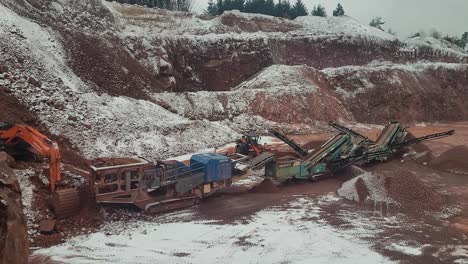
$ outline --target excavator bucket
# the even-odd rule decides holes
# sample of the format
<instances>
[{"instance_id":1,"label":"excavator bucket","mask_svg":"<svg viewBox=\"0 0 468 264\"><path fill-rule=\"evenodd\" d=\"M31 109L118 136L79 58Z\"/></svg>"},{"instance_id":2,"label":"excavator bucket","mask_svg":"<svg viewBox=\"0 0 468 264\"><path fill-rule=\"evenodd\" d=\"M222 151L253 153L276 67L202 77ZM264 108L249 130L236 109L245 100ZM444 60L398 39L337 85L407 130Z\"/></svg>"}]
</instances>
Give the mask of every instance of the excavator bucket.
<instances>
[{"instance_id":1,"label":"excavator bucket","mask_svg":"<svg viewBox=\"0 0 468 264\"><path fill-rule=\"evenodd\" d=\"M57 219L62 219L78 214L80 211L80 204L79 193L76 188L69 188L65 189L61 189L57 190L52 194L51 205Z\"/></svg>"}]
</instances>

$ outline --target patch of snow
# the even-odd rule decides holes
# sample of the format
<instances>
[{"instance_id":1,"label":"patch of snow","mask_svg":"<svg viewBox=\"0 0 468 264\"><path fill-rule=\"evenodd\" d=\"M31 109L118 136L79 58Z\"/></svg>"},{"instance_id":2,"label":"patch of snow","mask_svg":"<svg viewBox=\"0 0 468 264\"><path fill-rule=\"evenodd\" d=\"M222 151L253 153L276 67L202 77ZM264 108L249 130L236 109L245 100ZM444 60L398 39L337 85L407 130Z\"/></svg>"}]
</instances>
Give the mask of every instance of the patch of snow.
<instances>
[{"instance_id":1,"label":"patch of snow","mask_svg":"<svg viewBox=\"0 0 468 264\"><path fill-rule=\"evenodd\" d=\"M257 94L265 95L268 98L276 98L282 95L292 95L299 96L317 92L318 88L317 85L307 78L306 74L310 71L314 71L312 67L302 66L273 65L266 68L253 77L228 91L216 92L201 91L197 92L175 93L154 93L151 98L157 102L162 102L181 115L194 118L225 119L240 115L249 111L250 106L256 98Z\"/></svg>"},{"instance_id":2,"label":"patch of snow","mask_svg":"<svg viewBox=\"0 0 468 264\"><path fill-rule=\"evenodd\" d=\"M257 90L269 93L273 93L276 95L280 95L286 93L309 93L317 91L317 86L306 78L307 71L313 70L314 69L306 66L272 65L263 70L258 74L234 88L231 90L236 91L241 91L250 95Z\"/></svg>"},{"instance_id":3,"label":"patch of snow","mask_svg":"<svg viewBox=\"0 0 468 264\"><path fill-rule=\"evenodd\" d=\"M348 91L339 86L334 87L336 93L345 99L353 98L368 91L377 87L370 78L374 74L379 74L379 80L385 80L394 85L401 86L402 82L399 76L398 76L400 72L412 74L416 74L423 73L430 70L441 71L468 71L468 64L437 62L421 62L415 63L397 64L389 62L374 61L366 65L360 66L355 65L321 69L320 73L325 74L326 78L330 80L346 77L350 80L355 80L361 83L352 91Z\"/></svg>"},{"instance_id":4,"label":"patch of snow","mask_svg":"<svg viewBox=\"0 0 468 264\"><path fill-rule=\"evenodd\" d=\"M390 247L405 254L410 255L417 256L422 254L422 252L423 248L419 247L415 247L407 245L392 243Z\"/></svg>"},{"instance_id":5,"label":"patch of snow","mask_svg":"<svg viewBox=\"0 0 468 264\"><path fill-rule=\"evenodd\" d=\"M392 40L396 38L396 37L379 29L365 25L360 24L359 22L352 18L347 16L336 17L332 16L328 17L308 16L302 16L295 19L295 21L301 22L304 26L307 31L316 34L338 34L347 35L355 37L372 37L387 40Z\"/></svg>"},{"instance_id":6,"label":"patch of snow","mask_svg":"<svg viewBox=\"0 0 468 264\"><path fill-rule=\"evenodd\" d=\"M261 168L263 169L255 170L250 170L250 171L247 176L240 179L231 185L236 186L246 186L251 187L259 183L265 179L265 167Z\"/></svg>"},{"instance_id":7,"label":"patch of snow","mask_svg":"<svg viewBox=\"0 0 468 264\"><path fill-rule=\"evenodd\" d=\"M110 223L100 232L72 239L61 245L35 251L50 256L55 260L77 263L133 263L137 262L154 263L164 262L213 263L273 263L284 261L295 263L309 263L311 259L315 263L342 263L358 260L363 263L393 263L390 260L373 251L368 243L351 231L338 230L324 223L304 219L319 216L320 209L314 200L304 197L296 200L284 208L268 208L257 213L249 220L229 225L220 225L215 222L190 220L181 221L175 216L150 222L138 221L131 223ZM372 231L363 231L368 236L372 236Z\"/></svg>"},{"instance_id":8,"label":"patch of snow","mask_svg":"<svg viewBox=\"0 0 468 264\"><path fill-rule=\"evenodd\" d=\"M27 76L19 69L13 69L11 73L19 80L7 87L24 105L29 106L31 111L35 112L51 133L67 137L87 158L107 156L124 156L133 155L144 156L150 159L162 159L170 156L223 144L239 137L237 133L224 124L205 120L193 121L170 112L152 102L124 97L112 97L105 94L99 95L80 80L66 64L63 49L57 36L52 35L49 30L19 16L0 4L0 46L13 54L18 53L27 58L24 67L34 75L44 77L41 88L26 83ZM33 71L38 68L46 71Z\"/></svg>"},{"instance_id":9,"label":"patch of snow","mask_svg":"<svg viewBox=\"0 0 468 264\"><path fill-rule=\"evenodd\" d=\"M29 178L36 175L35 171L31 169L26 169L24 170L14 170L15 173L21 188L21 197L24 208L24 212L29 226L31 226L33 222L35 222L36 218L39 214L33 208L33 194L34 196L33 190L34 186L31 182Z\"/></svg>"},{"instance_id":10,"label":"patch of snow","mask_svg":"<svg viewBox=\"0 0 468 264\"><path fill-rule=\"evenodd\" d=\"M420 72L428 70L461 70L468 69L468 64L453 63L437 62L421 62L417 63L397 64L390 62L375 61L366 65L360 66L345 66L334 68L326 68L320 71L329 77L333 77L338 76L349 74L355 74L359 77L361 75L365 72L376 72L388 70L397 70L413 72Z\"/></svg>"}]
</instances>

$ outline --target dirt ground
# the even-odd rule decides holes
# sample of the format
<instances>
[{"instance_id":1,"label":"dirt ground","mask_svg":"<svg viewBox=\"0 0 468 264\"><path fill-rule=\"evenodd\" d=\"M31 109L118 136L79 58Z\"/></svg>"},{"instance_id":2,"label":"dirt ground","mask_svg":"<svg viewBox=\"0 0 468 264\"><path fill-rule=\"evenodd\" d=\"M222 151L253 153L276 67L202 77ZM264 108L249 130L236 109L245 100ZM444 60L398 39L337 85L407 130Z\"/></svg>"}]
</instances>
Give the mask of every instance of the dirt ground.
<instances>
[{"instance_id":1,"label":"dirt ground","mask_svg":"<svg viewBox=\"0 0 468 264\"><path fill-rule=\"evenodd\" d=\"M378 238L373 240L374 250L391 259L408 263L451 263L457 259L452 258L449 251L441 251L444 244L455 242L463 244L468 242L465 235L468 230L468 176L438 170L406 157L396 156L396 158L384 163L365 166L364 170L391 175L404 171L421 181L431 190L442 194L449 198L447 204L440 205L449 208L453 207L458 210L447 218L434 217L430 214L416 214L409 210L380 204L356 203L341 200L337 203L323 207L320 219L309 219L313 221L324 221L340 229L351 228L342 215L358 213L362 215L368 215L378 225L388 216L403 215L407 225L399 229L384 228ZM204 200L195 210L197 219L206 220L214 220L222 224L230 224L237 220L246 221L258 212L270 207L280 207L300 197L319 197L336 192L343 182L349 179L349 175L342 174L315 182L290 182L283 186L278 187L269 183L251 190L240 188L224 192ZM85 210L83 215L71 220L74 226L84 226L84 228L62 230L63 226L70 221L59 223L60 235L40 235L32 246L49 247L77 234L88 233L98 229L106 221L139 218L143 215L132 208L125 209L113 207L105 207L104 214L102 209ZM416 126L409 129L412 134L419 136L455 129L455 135L418 146L414 149L430 149L437 156L458 145L468 145L468 122L451 124ZM402 254L399 250L388 250L388 239L407 239L418 244L431 244L432 248L426 250L417 256ZM314 149L331 137L333 133L293 136L293 139L307 149ZM282 153L292 153L288 146L276 141L269 145L273 152ZM377 129L365 129L359 132L368 135L371 139L376 137ZM376 213L381 217L374 220ZM418 227L418 222L424 224Z\"/></svg>"}]
</instances>

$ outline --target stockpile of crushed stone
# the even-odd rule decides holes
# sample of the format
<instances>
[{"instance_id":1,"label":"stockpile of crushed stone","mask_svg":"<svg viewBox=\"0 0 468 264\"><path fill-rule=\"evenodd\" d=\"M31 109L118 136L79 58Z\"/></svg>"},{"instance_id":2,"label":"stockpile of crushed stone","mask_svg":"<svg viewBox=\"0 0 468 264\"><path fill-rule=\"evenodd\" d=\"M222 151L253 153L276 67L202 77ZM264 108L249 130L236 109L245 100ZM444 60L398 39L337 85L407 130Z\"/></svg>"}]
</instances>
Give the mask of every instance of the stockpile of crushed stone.
<instances>
[{"instance_id":1,"label":"stockpile of crushed stone","mask_svg":"<svg viewBox=\"0 0 468 264\"><path fill-rule=\"evenodd\" d=\"M362 202L366 200L377 201L375 202L397 203L391 199L385 187L385 177L368 172L351 179L344 183L341 188L337 191L338 195L346 199L353 201Z\"/></svg>"},{"instance_id":2,"label":"stockpile of crushed stone","mask_svg":"<svg viewBox=\"0 0 468 264\"><path fill-rule=\"evenodd\" d=\"M280 189L269 179L265 179L257 185L250 189L250 192L255 193L273 193L278 191Z\"/></svg>"},{"instance_id":3,"label":"stockpile of crushed stone","mask_svg":"<svg viewBox=\"0 0 468 264\"><path fill-rule=\"evenodd\" d=\"M430 211L434 212L443 210L449 204L448 197L439 193L432 187L424 183L420 180L411 172L404 170L396 171L392 177L386 177L385 183L385 187L390 197L398 203L402 207L413 210L416 212L426 211Z\"/></svg>"},{"instance_id":4,"label":"stockpile of crushed stone","mask_svg":"<svg viewBox=\"0 0 468 264\"><path fill-rule=\"evenodd\" d=\"M344 183L338 191L339 196L352 201L363 202L367 201L380 202L398 205L399 207L407 209L416 213L425 212L437 212L443 210L449 203L448 198L425 184L409 171L403 170L392 172L392 175L386 175L369 173L365 173L350 180Z\"/></svg>"},{"instance_id":5,"label":"stockpile of crushed stone","mask_svg":"<svg viewBox=\"0 0 468 264\"><path fill-rule=\"evenodd\" d=\"M457 146L443 153L439 156L431 161L429 164L432 168L442 171L445 171L458 174L463 174L468 175L468 147L464 146Z\"/></svg>"}]
</instances>

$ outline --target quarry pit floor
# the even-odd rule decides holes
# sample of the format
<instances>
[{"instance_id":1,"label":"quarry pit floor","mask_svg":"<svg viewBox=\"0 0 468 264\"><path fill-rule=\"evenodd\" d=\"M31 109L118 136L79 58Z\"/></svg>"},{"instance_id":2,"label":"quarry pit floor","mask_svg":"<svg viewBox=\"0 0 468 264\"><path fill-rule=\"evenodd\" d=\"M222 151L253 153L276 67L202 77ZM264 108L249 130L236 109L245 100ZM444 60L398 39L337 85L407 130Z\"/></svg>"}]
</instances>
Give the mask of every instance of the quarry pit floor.
<instances>
[{"instance_id":1,"label":"quarry pit floor","mask_svg":"<svg viewBox=\"0 0 468 264\"><path fill-rule=\"evenodd\" d=\"M395 174L403 170L418 178L429 192L441 193L449 198L436 210L422 213L409 206L400 206L379 202L357 202L344 199L337 195L337 191L344 182L350 179L350 175L338 175L315 182L291 182L279 187L268 185L250 190L242 187L254 184L260 178L238 179L236 184L239 188L211 197L196 207L163 215L145 216L131 209L107 208L106 222L89 232L67 239L61 244L35 249L35 255L45 255L64 263L193 263L201 261L208 263L311 263L357 263L414 263L468 263L468 176L437 170L414 160L398 156L386 163L367 166L363 168L373 173ZM455 129L456 135L424 144L437 156L456 146L463 145L468 146L468 122L448 124L429 124L414 126L409 129L413 135L418 136ZM294 140L300 144L318 145L334 133L316 135L293 136ZM372 128L358 130L372 138L380 130ZM273 140L272 144L277 152L288 151L287 147ZM432 203L431 199L424 199L428 203Z\"/></svg>"}]
</instances>

